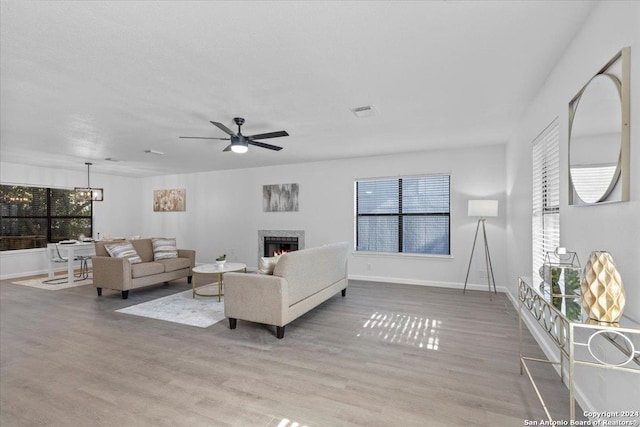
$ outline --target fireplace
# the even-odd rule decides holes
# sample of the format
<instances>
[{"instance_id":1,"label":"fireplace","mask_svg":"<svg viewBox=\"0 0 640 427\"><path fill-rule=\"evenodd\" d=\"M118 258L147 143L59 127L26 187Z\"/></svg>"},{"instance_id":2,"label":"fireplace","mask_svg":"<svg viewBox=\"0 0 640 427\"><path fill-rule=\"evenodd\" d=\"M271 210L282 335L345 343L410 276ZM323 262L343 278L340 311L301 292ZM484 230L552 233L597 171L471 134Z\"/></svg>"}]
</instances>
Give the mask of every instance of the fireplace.
<instances>
[{"instance_id":1,"label":"fireplace","mask_svg":"<svg viewBox=\"0 0 640 427\"><path fill-rule=\"evenodd\" d=\"M264 236L264 257L270 257L281 254L285 252L295 251L298 250L298 237L286 237L268 236Z\"/></svg>"},{"instance_id":2,"label":"fireplace","mask_svg":"<svg viewBox=\"0 0 640 427\"><path fill-rule=\"evenodd\" d=\"M272 257L276 251L292 251L304 249L305 245L305 233L301 230L258 230L258 260L262 257Z\"/></svg>"}]
</instances>

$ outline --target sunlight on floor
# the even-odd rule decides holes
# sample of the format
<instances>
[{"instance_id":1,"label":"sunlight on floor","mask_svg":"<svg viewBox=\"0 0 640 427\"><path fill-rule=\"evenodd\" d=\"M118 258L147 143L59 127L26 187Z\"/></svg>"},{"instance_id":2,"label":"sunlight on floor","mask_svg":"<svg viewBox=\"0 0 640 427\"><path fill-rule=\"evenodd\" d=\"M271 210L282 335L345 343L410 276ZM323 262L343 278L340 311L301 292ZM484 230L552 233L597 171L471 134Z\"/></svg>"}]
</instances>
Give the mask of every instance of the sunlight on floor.
<instances>
[{"instance_id":1,"label":"sunlight on floor","mask_svg":"<svg viewBox=\"0 0 640 427\"><path fill-rule=\"evenodd\" d=\"M277 427L309 427L306 425L304 425L297 422L291 421L285 418L283 418L280 422Z\"/></svg>"},{"instance_id":2,"label":"sunlight on floor","mask_svg":"<svg viewBox=\"0 0 640 427\"><path fill-rule=\"evenodd\" d=\"M371 316L365 323L361 332L356 335L359 337L372 337L388 342L410 345L415 347L433 350L438 350L439 340L439 330L441 327L441 321L436 319L429 319L420 317L401 314L375 312Z\"/></svg>"}]
</instances>

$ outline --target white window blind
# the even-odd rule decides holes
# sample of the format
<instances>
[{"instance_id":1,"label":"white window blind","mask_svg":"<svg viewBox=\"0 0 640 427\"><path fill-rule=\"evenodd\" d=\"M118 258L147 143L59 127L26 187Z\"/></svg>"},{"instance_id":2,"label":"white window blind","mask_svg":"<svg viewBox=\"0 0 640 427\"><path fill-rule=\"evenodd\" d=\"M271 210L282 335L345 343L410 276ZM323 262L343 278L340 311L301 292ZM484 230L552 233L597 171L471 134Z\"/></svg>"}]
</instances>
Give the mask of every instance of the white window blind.
<instances>
[{"instance_id":1,"label":"white window blind","mask_svg":"<svg viewBox=\"0 0 640 427\"><path fill-rule=\"evenodd\" d=\"M433 175L356 181L356 251L399 253L436 254L446 255L450 254L449 218L450 214L450 187L448 175Z\"/></svg>"},{"instance_id":2,"label":"white window blind","mask_svg":"<svg viewBox=\"0 0 640 427\"><path fill-rule=\"evenodd\" d=\"M546 252L555 250L559 245L560 237L559 204L560 187L559 182L559 126L556 118L533 142L532 153L533 179L532 203L532 256L533 277L538 277L539 271L544 262Z\"/></svg>"}]
</instances>

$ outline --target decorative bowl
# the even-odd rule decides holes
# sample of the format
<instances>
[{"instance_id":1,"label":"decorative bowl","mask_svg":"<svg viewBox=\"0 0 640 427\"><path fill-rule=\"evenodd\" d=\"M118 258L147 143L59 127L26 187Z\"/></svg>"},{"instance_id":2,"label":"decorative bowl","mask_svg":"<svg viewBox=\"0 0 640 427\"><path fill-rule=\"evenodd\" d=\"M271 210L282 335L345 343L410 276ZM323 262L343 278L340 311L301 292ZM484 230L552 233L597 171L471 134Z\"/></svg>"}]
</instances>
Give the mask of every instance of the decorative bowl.
<instances>
[{"instance_id":1,"label":"decorative bowl","mask_svg":"<svg viewBox=\"0 0 640 427\"><path fill-rule=\"evenodd\" d=\"M216 260L216 265L217 267L221 267L225 264L226 260Z\"/></svg>"}]
</instances>

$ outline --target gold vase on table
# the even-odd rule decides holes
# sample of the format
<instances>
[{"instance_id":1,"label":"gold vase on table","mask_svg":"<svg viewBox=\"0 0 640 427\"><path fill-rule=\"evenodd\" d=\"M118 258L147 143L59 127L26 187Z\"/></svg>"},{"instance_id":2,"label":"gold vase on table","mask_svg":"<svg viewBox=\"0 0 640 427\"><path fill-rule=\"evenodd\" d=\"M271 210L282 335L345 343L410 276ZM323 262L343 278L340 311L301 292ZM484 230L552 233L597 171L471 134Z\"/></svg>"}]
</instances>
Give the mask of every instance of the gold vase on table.
<instances>
[{"instance_id":1,"label":"gold vase on table","mask_svg":"<svg viewBox=\"0 0 640 427\"><path fill-rule=\"evenodd\" d=\"M594 251L591 254L585 266L581 283L582 305L589 318L601 322L614 323L619 321L623 311L625 303L625 294L622 280L611 255L607 252L603 251Z\"/></svg>"}]
</instances>

